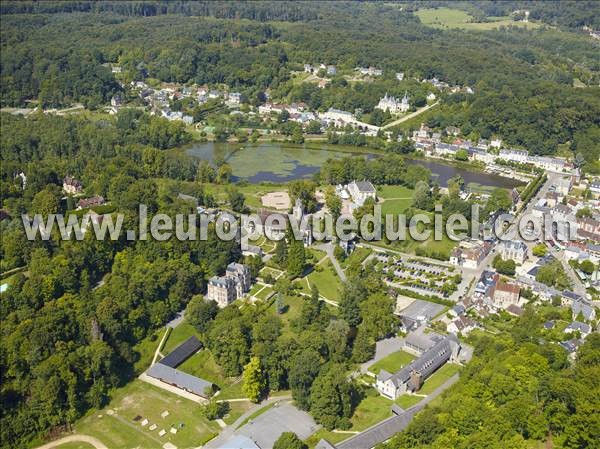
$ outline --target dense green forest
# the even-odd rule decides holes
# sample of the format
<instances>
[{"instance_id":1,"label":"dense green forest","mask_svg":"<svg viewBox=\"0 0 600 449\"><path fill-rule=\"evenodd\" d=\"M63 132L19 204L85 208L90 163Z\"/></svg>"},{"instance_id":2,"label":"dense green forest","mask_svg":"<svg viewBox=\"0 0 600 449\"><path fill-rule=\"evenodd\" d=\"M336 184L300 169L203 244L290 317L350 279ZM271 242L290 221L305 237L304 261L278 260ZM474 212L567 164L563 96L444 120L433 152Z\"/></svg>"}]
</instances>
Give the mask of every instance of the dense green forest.
<instances>
[{"instance_id":1,"label":"dense green forest","mask_svg":"<svg viewBox=\"0 0 600 449\"><path fill-rule=\"evenodd\" d=\"M159 241L95 240L91 234L82 241L62 241L57 232L48 240L28 241L18 213L41 213L72 212L72 204L62 198L62 179L68 173L81 179L90 195L101 194L111 201L112 207L123 213L128 228L138 230L138 204L146 204L150 213L193 213L194 206L177 198L179 188L158 185L155 178L194 179L196 166L186 159L166 157L163 148L180 144L188 137L178 124L130 111L113 123L40 115L34 118L15 117L2 113L2 204L16 219L1 221L2 243L0 253L3 271L26 265L27 275L20 273L15 276L8 291L2 294L1 310L2 324L0 359L2 375L2 447L22 447L23 442L50 428L72 422L91 407L104 404L111 389L131 380L139 353L133 348L154 329L161 326L183 308L193 295L204 291L206 278L224 270L226 264L241 257L238 244L217 239L211 228L208 241ZM206 201L201 185L184 191ZM16 175L21 169L28 174L25 186Z\"/></svg>"},{"instance_id":2,"label":"dense green forest","mask_svg":"<svg viewBox=\"0 0 600 449\"><path fill-rule=\"evenodd\" d=\"M595 162L600 154L598 131L600 110L598 87L600 66L597 44L588 35L543 28L532 30L509 28L492 31L437 30L422 25L414 14L386 4L299 3L295 7L265 3L185 3L133 2L59 3L3 3L1 71L2 106L23 106L27 100L38 99L45 108L66 105L78 101L92 109L107 103L111 96L123 90L103 63L117 63L125 70L121 81L142 80L145 74L163 81L204 84L224 83L242 92L251 104L262 103L269 88L274 98L307 102L313 109L324 110L330 107L369 112L386 91L400 96L408 88L415 104L422 104L429 89L417 82L395 83L394 72L403 70L409 79L438 78L453 84L473 86L476 94L467 98L455 95L442 100L449 104L443 120L474 130L484 137L498 133L512 144L525 146L537 154L555 154L561 144ZM344 78L336 79L324 90L309 82L299 85L289 82L290 71L301 69L303 63L318 61L337 65L338 69L351 70L358 65L382 67L385 76L372 83L349 85ZM550 9L559 17L568 12L598 18L598 3L561 4ZM574 77L588 85L584 88L572 88Z\"/></svg>"}]
</instances>

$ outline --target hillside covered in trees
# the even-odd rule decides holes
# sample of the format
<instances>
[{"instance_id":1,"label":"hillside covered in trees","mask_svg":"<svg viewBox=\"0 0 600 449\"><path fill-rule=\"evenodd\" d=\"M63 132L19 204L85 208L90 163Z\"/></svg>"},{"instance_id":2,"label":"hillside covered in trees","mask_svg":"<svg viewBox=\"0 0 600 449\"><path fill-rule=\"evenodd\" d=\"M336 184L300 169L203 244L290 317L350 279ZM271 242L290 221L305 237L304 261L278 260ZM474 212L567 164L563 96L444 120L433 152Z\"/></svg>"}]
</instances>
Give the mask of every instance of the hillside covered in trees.
<instances>
[{"instance_id":1,"label":"hillside covered in trees","mask_svg":"<svg viewBox=\"0 0 600 449\"><path fill-rule=\"evenodd\" d=\"M369 111L383 94L393 88L394 72L401 71L419 80L435 77L451 84L472 86L476 94L469 98L454 95L443 119L476 131L485 137L495 133L538 154L555 154L561 145L585 155L590 163L600 156L599 118L600 114L598 43L583 33L548 26L530 30L513 27L489 31L440 30L424 26L412 12L410 3L400 6L376 3L300 3L295 5L264 2L226 3L96 2L63 3L3 2L1 74L2 106L23 106L27 100L37 99L45 108L80 102L92 109L107 103L111 96L122 90L105 64L119 64L123 69L123 82L142 79L146 75L165 82L208 84L224 83L243 93L251 104L264 103L266 90L272 90L274 97L306 102L315 109L337 108ZM319 90L315 84L296 86L288 82L291 70L302 70L303 63L321 61L349 70L357 66L376 66L384 70L384 76L372 84L348 85L345 79L333 80L331 87ZM586 16L591 22L599 16L597 2L562 2L548 11L553 23L569 15ZM476 2L480 12L499 14L526 1L498 5ZM530 5L532 12L543 10L537 1ZM588 87L572 88L575 78ZM473 2L459 3L473 12Z\"/></svg>"}]
</instances>

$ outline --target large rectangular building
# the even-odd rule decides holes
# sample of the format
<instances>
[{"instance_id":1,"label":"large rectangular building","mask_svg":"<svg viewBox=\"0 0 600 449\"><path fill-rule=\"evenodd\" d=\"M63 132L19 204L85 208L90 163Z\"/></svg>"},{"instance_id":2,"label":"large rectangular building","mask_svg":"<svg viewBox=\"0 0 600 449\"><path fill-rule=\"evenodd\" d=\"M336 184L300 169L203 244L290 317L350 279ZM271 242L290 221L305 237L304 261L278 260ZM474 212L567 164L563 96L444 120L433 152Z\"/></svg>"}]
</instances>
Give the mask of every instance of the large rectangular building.
<instances>
[{"instance_id":1,"label":"large rectangular building","mask_svg":"<svg viewBox=\"0 0 600 449\"><path fill-rule=\"evenodd\" d=\"M428 349L417 359L393 374L381 369L376 381L376 388L382 395L394 400L405 393L412 393L418 391L427 378L448 361L456 360L460 351L460 344L454 335L448 335L436 343Z\"/></svg>"}]
</instances>

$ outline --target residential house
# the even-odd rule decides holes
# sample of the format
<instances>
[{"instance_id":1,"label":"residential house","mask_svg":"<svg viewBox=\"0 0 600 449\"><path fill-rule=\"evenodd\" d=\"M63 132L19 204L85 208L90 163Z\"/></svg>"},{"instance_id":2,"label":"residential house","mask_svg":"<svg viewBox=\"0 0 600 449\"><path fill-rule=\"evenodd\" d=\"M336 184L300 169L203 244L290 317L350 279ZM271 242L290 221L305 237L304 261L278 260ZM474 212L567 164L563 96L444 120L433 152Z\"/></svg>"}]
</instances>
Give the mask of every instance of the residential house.
<instances>
[{"instance_id":1,"label":"residential house","mask_svg":"<svg viewBox=\"0 0 600 449\"><path fill-rule=\"evenodd\" d=\"M531 163L537 167L548 171L555 172L563 172L566 167L566 163L564 160L556 158L541 156L531 156L527 162Z\"/></svg>"},{"instance_id":2,"label":"residential house","mask_svg":"<svg viewBox=\"0 0 600 449\"><path fill-rule=\"evenodd\" d=\"M447 326L447 331L455 335L459 334L466 335L476 328L477 326L476 322L472 319L466 316L459 316L450 322Z\"/></svg>"},{"instance_id":3,"label":"residential house","mask_svg":"<svg viewBox=\"0 0 600 449\"><path fill-rule=\"evenodd\" d=\"M590 334L592 330L590 325L578 321L574 321L565 328L564 333L569 334L579 332L582 339L584 339Z\"/></svg>"},{"instance_id":4,"label":"residential house","mask_svg":"<svg viewBox=\"0 0 600 449\"><path fill-rule=\"evenodd\" d=\"M395 76L398 81L402 81L404 78L405 74L402 72L396 72Z\"/></svg>"},{"instance_id":5,"label":"residential house","mask_svg":"<svg viewBox=\"0 0 600 449\"><path fill-rule=\"evenodd\" d=\"M63 181L63 189L64 193L72 195L78 194L82 192L83 188L82 183L78 180L71 176L66 176Z\"/></svg>"},{"instance_id":6,"label":"residential house","mask_svg":"<svg viewBox=\"0 0 600 449\"><path fill-rule=\"evenodd\" d=\"M239 105L241 101L241 97L242 97L241 93L237 92L232 92L227 95L227 101L232 104L237 105Z\"/></svg>"},{"instance_id":7,"label":"residential house","mask_svg":"<svg viewBox=\"0 0 600 449\"><path fill-rule=\"evenodd\" d=\"M520 288L518 284L498 281L495 287L493 297L493 307L505 309L511 304L518 305L520 296Z\"/></svg>"},{"instance_id":8,"label":"residential house","mask_svg":"<svg viewBox=\"0 0 600 449\"><path fill-rule=\"evenodd\" d=\"M577 233L579 237L586 240L590 240L600 242L600 220L590 217L582 217L577 219Z\"/></svg>"},{"instance_id":9,"label":"residential house","mask_svg":"<svg viewBox=\"0 0 600 449\"><path fill-rule=\"evenodd\" d=\"M572 316L574 320L578 318L581 314L582 318L587 322L596 320L596 310L592 305L582 298L571 301L571 306Z\"/></svg>"},{"instance_id":10,"label":"residential house","mask_svg":"<svg viewBox=\"0 0 600 449\"><path fill-rule=\"evenodd\" d=\"M515 304L511 304L506 308L506 312L510 314L511 315L516 316L518 317L523 315L524 313L524 309L519 306Z\"/></svg>"},{"instance_id":11,"label":"residential house","mask_svg":"<svg viewBox=\"0 0 600 449\"><path fill-rule=\"evenodd\" d=\"M465 268L476 269L489 253L492 247L491 242L481 241L462 240L457 248L454 248L450 256L450 263L457 266L461 266Z\"/></svg>"},{"instance_id":12,"label":"residential house","mask_svg":"<svg viewBox=\"0 0 600 449\"><path fill-rule=\"evenodd\" d=\"M501 148L502 144L502 139L496 138L497 139L492 139L490 142L490 146L497 149Z\"/></svg>"},{"instance_id":13,"label":"residential house","mask_svg":"<svg viewBox=\"0 0 600 449\"><path fill-rule=\"evenodd\" d=\"M90 198L80 199L77 204L77 210L85 209L90 207L103 205L105 201L103 197L101 196L94 196Z\"/></svg>"},{"instance_id":14,"label":"residential house","mask_svg":"<svg viewBox=\"0 0 600 449\"><path fill-rule=\"evenodd\" d=\"M523 150L508 149L504 149L499 152L498 158L508 161L518 163L527 163L528 161L529 155L527 151Z\"/></svg>"},{"instance_id":15,"label":"residential house","mask_svg":"<svg viewBox=\"0 0 600 449\"><path fill-rule=\"evenodd\" d=\"M449 126L445 128L446 134L450 136L459 136L461 132L460 128L459 128L455 126Z\"/></svg>"}]
</instances>

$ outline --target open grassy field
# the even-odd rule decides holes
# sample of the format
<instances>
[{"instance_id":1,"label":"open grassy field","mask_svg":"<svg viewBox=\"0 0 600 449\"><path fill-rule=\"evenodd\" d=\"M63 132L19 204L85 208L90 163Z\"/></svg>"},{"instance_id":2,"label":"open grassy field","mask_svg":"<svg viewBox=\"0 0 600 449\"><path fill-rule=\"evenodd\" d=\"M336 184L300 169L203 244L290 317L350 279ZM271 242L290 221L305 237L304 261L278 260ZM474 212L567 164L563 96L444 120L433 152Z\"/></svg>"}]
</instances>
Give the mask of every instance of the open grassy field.
<instances>
[{"instance_id":1,"label":"open grassy field","mask_svg":"<svg viewBox=\"0 0 600 449\"><path fill-rule=\"evenodd\" d=\"M372 252L372 248L358 247L340 264L344 269L351 264L358 263L362 263Z\"/></svg>"},{"instance_id":2,"label":"open grassy field","mask_svg":"<svg viewBox=\"0 0 600 449\"><path fill-rule=\"evenodd\" d=\"M385 200L382 204L381 212L383 216L390 214L393 215L398 215L403 214L405 210L409 208L412 202L412 198L410 199L393 199Z\"/></svg>"},{"instance_id":3,"label":"open grassy field","mask_svg":"<svg viewBox=\"0 0 600 449\"><path fill-rule=\"evenodd\" d=\"M419 392L419 394L426 394L426 395L431 393L445 382L460 370L460 366L455 364L447 363L439 369L432 375L426 380L423 386Z\"/></svg>"},{"instance_id":4,"label":"open grassy field","mask_svg":"<svg viewBox=\"0 0 600 449\"><path fill-rule=\"evenodd\" d=\"M383 420L391 416L391 409L392 401L383 397L371 389L369 395L360 402L354 411L353 415L350 419L352 425L351 430L356 431L362 431Z\"/></svg>"},{"instance_id":5,"label":"open grassy field","mask_svg":"<svg viewBox=\"0 0 600 449\"><path fill-rule=\"evenodd\" d=\"M57 449L94 449L94 446L84 442L69 442L56 446Z\"/></svg>"},{"instance_id":6,"label":"open grassy field","mask_svg":"<svg viewBox=\"0 0 600 449\"><path fill-rule=\"evenodd\" d=\"M197 447L212 438L219 430L219 426L214 422L207 421L200 415L197 404L138 380L135 380L123 388L116 391L109 405L100 411L91 412L75 424L74 428L76 432L96 437L107 446L113 448L162 448L167 441L178 447ZM162 438L157 434L164 428L167 432ZM160 417L163 411L168 411L170 415L165 418ZM148 419L149 423L145 426L140 425L143 419ZM178 429L176 435L170 432L171 427ZM152 431L148 428L154 423L158 427ZM137 416L141 416L142 420L134 421Z\"/></svg>"},{"instance_id":7,"label":"open grassy field","mask_svg":"<svg viewBox=\"0 0 600 449\"><path fill-rule=\"evenodd\" d=\"M404 366L408 365L412 361L416 358L412 355L404 351L397 351L380 360L369 367L369 371L375 374L379 373L381 369L383 369L391 373L393 373L397 371Z\"/></svg>"},{"instance_id":8,"label":"open grassy field","mask_svg":"<svg viewBox=\"0 0 600 449\"><path fill-rule=\"evenodd\" d=\"M414 190L404 186L396 185L385 185L377 187L377 197L385 199L396 199L400 198L405 199L412 199L414 194Z\"/></svg>"},{"instance_id":9,"label":"open grassy field","mask_svg":"<svg viewBox=\"0 0 600 449\"><path fill-rule=\"evenodd\" d=\"M402 395L395 400L395 403L401 407L406 410L407 409L415 405L420 402L423 398L424 397L414 395L404 394L406 395Z\"/></svg>"},{"instance_id":10,"label":"open grassy field","mask_svg":"<svg viewBox=\"0 0 600 449\"><path fill-rule=\"evenodd\" d=\"M459 28L469 30L489 30L501 27L516 26L528 28L536 28L540 26L538 23L530 22L526 23L518 21L514 21L509 17L488 17L489 22L474 22L472 16L464 11L457 9L443 7L438 9L432 8L420 9L415 13L424 25L436 28Z\"/></svg>"},{"instance_id":11,"label":"open grassy field","mask_svg":"<svg viewBox=\"0 0 600 449\"><path fill-rule=\"evenodd\" d=\"M330 261L321 264L318 268L323 269L319 271L316 269L308 275L308 280L311 286L316 285L321 295L333 301L337 301L339 297L339 290L341 286L341 282L333 266ZM306 286L306 281L300 280L304 290L309 290Z\"/></svg>"}]
</instances>

